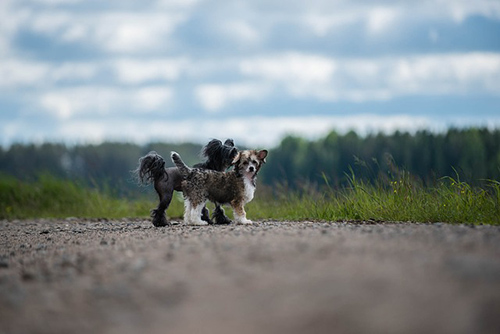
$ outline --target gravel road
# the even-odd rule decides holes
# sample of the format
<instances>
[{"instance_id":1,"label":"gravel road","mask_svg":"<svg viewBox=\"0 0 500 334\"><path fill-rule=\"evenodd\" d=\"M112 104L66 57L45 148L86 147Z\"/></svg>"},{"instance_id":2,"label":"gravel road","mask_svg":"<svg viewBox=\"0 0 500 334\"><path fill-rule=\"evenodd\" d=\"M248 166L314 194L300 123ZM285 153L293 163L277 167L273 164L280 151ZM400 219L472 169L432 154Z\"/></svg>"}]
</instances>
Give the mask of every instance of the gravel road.
<instances>
[{"instance_id":1,"label":"gravel road","mask_svg":"<svg viewBox=\"0 0 500 334\"><path fill-rule=\"evenodd\" d=\"M69 219L61 220L0 221L0 333L238 333L500 333L500 227L403 223L287 222L264 221L247 226L236 225L195 227L178 224L164 228L155 228L148 220L124 220L118 221Z\"/></svg>"}]
</instances>

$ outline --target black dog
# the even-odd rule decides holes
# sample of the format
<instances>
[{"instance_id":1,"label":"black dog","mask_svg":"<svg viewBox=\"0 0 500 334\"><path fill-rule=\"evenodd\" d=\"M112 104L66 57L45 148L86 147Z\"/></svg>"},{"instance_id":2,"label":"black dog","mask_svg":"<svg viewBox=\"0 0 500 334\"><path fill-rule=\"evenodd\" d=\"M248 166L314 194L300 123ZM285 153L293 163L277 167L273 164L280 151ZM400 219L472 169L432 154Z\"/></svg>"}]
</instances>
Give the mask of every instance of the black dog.
<instances>
[{"instance_id":1,"label":"black dog","mask_svg":"<svg viewBox=\"0 0 500 334\"><path fill-rule=\"evenodd\" d=\"M165 213L171 201L174 190L178 191L182 191L182 177L177 167L173 167L165 168L165 161L157 152L152 151L145 156L139 159L139 166L135 171L140 183L145 184L153 183L156 191L159 197L159 206L151 211L152 222L154 226L158 227L165 226L169 224L166 218ZM224 144L219 140L213 139L202 149L202 155L208 159L205 162L197 164L192 167L220 171L224 171L230 166L238 151L232 139L227 139ZM213 214L213 218L217 224L228 224L232 222L225 214L223 208L217 205ZM205 206L202 211L202 215L201 219L210 224L214 223L210 219L208 210Z\"/></svg>"}]
</instances>

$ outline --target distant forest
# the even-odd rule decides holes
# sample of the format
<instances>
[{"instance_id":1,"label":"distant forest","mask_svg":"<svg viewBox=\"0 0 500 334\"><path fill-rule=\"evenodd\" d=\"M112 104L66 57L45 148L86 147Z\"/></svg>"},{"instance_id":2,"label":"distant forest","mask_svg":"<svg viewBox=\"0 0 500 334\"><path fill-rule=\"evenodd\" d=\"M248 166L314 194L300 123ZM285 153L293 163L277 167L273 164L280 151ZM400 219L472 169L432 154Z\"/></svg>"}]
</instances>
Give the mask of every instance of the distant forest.
<instances>
[{"instance_id":1,"label":"distant forest","mask_svg":"<svg viewBox=\"0 0 500 334\"><path fill-rule=\"evenodd\" d=\"M334 132L314 141L292 136L285 137L278 146L271 149L267 161L259 176L259 183L284 186L294 189L305 187L318 187L325 184L335 187L346 185L349 176L353 173L356 177L370 181L395 178L404 171L430 185L443 176L460 177L464 182L479 183L485 180L500 180L500 129L471 128L467 129L450 129L444 133L421 131L414 134L398 132L390 135L380 134L360 136L353 132L342 135ZM141 146L133 144L111 142L97 145L66 146L62 144L47 143L39 145L31 144L16 144L0 151L0 171L2 175L30 181L47 174L59 178L69 178L86 185L108 190L119 196L137 196L144 193L133 180L131 171L137 167L138 159L150 151L155 150L164 157L168 165L172 165L169 158L170 151L177 150L189 165L198 162L201 145L193 144L179 144L153 143Z\"/></svg>"}]
</instances>

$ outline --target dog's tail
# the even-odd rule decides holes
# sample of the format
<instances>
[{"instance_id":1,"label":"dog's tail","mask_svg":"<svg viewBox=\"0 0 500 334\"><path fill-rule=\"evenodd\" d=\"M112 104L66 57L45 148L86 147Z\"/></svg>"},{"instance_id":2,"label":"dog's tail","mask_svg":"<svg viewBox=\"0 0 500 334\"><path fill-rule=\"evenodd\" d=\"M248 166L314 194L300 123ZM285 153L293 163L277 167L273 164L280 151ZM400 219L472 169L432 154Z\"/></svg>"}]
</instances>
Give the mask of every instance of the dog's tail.
<instances>
[{"instance_id":1,"label":"dog's tail","mask_svg":"<svg viewBox=\"0 0 500 334\"><path fill-rule=\"evenodd\" d=\"M171 159L172 161L176 166L181 174L183 178L186 178L190 172L191 170L191 168L186 165L182 160L178 153L173 151L171 153Z\"/></svg>"},{"instance_id":2,"label":"dog's tail","mask_svg":"<svg viewBox=\"0 0 500 334\"><path fill-rule=\"evenodd\" d=\"M139 164L136 170L134 170L134 174L135 174L139 184L146 185L152 183L166 175L165 168L165 160L158 154L154 151L152 151L139 159Z\"/></svg>"}]
</instances>

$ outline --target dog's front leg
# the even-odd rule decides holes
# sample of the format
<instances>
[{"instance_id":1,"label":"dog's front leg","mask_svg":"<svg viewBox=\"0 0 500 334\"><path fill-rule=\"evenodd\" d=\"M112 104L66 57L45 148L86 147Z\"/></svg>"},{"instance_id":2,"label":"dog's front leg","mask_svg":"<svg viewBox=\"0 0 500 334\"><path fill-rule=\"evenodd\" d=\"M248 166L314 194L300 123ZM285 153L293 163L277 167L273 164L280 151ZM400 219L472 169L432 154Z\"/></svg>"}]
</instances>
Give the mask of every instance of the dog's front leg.
<instances>
[{"instance_id":1,"label":"dog's front leg","mask_svg":"<svg viewBox=\"0 0 500 334\"><path fill-rule=\"evenodd\" d=\"M252 221L247 219L246 217L246 213L244 209L244 205L241 203L231 203L233 210L235 220L237 224L252 224Z\"/></svg>"}]
</instances>

